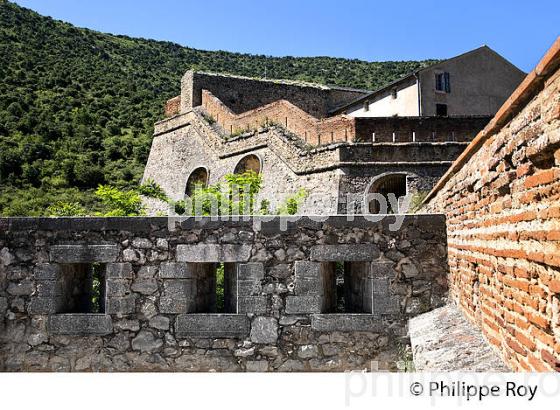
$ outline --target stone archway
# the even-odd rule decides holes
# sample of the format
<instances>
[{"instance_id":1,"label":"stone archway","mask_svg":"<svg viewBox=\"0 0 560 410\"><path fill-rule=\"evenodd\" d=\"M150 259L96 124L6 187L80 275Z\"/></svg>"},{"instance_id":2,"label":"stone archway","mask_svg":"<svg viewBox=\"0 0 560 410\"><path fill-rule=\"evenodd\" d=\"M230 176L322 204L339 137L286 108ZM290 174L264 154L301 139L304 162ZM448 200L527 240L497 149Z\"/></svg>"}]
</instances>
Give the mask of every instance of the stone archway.
<instances>
[{"instance_id":1,"label":"stone archway","mask_svg":"<svg viewBox=\"0 0 560 410\"><path fill-rule=\"evenodd\" d=\"M378 199L372 198L372 194L381 194L385 199L387 209L387 213L399 213L400 211L401 198L407 195L407 173L387 173L381 175L374 179L366 191L365 202L365 209L372 214L377 214L384 210ZM392 205L389 199L389 194L395 195L399 204L395 210L394 208L394 200Z\"/></svg>"},{"instance_id":2,"label":"stone archway","mask_svg":"<svg viewBox=\"0 0 560 410\"><path fill-rule=\"evenodd\" d=\"M185 188L185 195L190 197L194 192L197 186L207 187L209 175L208 170L204 167L199 167L192 171L187 180Z\"/></svg>"},{"instance_id":3,"label":"stone archway","mask_svg":"<svg viewBox=\"0 0 560 410\"><path fill-rule=\"evenodd\" d=\"M244 173L248 171L252 171L258 174L260 174L262 170L262 163L259 157L253 153L242 158L237 164L234 170L234 174L240 174Z\"/></svg>"}]
</instances>

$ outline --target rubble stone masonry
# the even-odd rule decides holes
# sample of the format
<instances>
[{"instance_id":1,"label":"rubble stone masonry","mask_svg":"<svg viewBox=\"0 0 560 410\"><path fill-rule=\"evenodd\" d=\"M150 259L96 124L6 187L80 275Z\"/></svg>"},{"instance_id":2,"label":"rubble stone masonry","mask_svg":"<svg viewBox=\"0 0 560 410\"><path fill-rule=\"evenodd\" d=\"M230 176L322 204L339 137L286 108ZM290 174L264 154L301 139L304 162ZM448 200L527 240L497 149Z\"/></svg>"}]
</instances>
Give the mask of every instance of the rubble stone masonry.
<instances>
[{"instance_id":1,"label":"rubble stone masonry","mask_svg":"<svg viewBox=\"0 0 560 410\"><path fill-rule=\"evenodd\" d=\"M520 371L560 371L560 69L560 38L537 67L518 88L493 119L459 158L429 196L425 210L444 213L447 217L448 247L450 271L450 297L459 305L469 318L481 327L486 337L512 369Z\"/></svg>"},{"instance_id":2,"label":"rubble stone masonry","mask_svg":"<svg viewBox=\"0 0 560 410\"><path fill-rule=\"evenodd\" d=\"M351 221L343 217L259 217L237 220L142 218L0 218L0 371L338 371L354 369L371 369L372 361L397 350L397 343L406 333L407 319L443 304L447 289L447 272L444 217L440 215L402 216L402 226L395 225L395 215L373 220L355 216ZM216 263L224 262L224 309L218 310L216 287ZM344 263L344 311L339 311L337 281L334 274L336 262ZM99 273L99 311L91 311L92 289L91 267Z\"/></svg>"}]
</instances>

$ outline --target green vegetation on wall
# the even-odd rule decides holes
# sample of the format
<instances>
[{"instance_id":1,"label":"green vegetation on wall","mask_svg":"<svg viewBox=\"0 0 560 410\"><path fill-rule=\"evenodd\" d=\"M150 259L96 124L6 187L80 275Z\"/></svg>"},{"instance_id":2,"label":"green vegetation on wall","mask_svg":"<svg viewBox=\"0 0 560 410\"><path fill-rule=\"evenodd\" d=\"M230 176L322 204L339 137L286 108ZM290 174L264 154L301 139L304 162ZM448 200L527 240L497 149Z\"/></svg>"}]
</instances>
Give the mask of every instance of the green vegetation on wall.
<instances>
[{"instance_id":1,"label":"green vegetation on wall","mask_svg":"<svg viewBox=\"0 0 560 410\"><path fill-rule=\"evenodd\" d=\"M164 102L179 93L180 77L188 69L206 70L258 77L266 71L269 78L284 78L370 89L375 89L431 62L370 62L323 57L298 58L240 54L220 51L213 52L192 49L171 43L105 34L81 28L43 16L4 0L0 0L0 144L0 215L44 215L47 209L59 202L79 204L89 213L101 211L102 205L96 199L94 192L100 184L126 189L138 186L149 151L154 122L161 118Z\"/></svg>"}]
</instances>

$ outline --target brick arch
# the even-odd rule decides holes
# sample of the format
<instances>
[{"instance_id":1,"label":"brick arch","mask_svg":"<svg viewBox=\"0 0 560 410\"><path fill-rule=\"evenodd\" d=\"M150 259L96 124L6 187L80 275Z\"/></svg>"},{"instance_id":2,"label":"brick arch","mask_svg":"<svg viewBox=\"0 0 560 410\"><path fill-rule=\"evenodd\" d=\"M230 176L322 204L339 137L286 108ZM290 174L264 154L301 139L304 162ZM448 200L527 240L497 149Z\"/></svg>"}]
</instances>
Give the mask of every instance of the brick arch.
<instances>
[{"instance_id":1,"label":"brick arch","mask_svg":"<svg viewBox=\"0 0 560 410\"><path fill-rule=\"evenodd\" d=\"M255 154L250 154L245 156L239 161L235 167L234 172L236 174L241 174L249 170L253 171L259 175L262 171L262 162L259 156Z\"/></svg>"},{"instance_id":2,"label":"brick arch","mask_svg":"<svg viewBox=\"0 0 560 410\"><path fill-rule=\"evenodd\" d=\"M185 196L191 196L194 191L196 185L201 183L204 188L208 185L209 177L209 172L207 168L203 166L201 166L194 169L190 174L187 180L185 187Z\"/></svg>"}]
</instances>

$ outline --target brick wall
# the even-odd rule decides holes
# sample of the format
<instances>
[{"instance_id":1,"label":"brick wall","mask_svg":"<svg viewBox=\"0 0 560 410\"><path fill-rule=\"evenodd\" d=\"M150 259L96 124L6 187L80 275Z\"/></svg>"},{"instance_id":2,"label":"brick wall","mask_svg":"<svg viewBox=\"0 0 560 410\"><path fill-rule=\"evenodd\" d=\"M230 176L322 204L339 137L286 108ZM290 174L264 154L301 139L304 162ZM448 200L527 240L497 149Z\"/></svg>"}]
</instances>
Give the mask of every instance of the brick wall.
<instances>
[{"instance_id":1,"label":"brick wall","mask_svg":"<svg viewBox=\"0 0 560 410\"><path fill-rule=\"evenodd\" d=\"M266 105L236 115L232 110L207 90L202 90L202 105L209 115L229 134L247 130L253 130L261 127L268 122L280 125L295 134L299 136L309 144L318 145L344 141L351 141L355 134L354 119L343 115L322 119L317 119L286 100L278 100Z\"/></svg>"},{"instance_id":2,"label":"brick wall","mask_svg":"<svg viewBox=\"0 0 560 410\"><path fill-rule=\"evenodd\" d=\"M560 371L560 70L560 39L504 105L486 128L476 138L430 194L426 209L447 214L448 245L450 272L450 295L460 306L469 318L481 327L486 337L514 370L541 371Z\"/></svg>"},{"instance_id":3,"label":"brick wall","mask_svg":"<svg viewBox=\"0 0 560 410\"><path fill-rule=\"evenodd\" d=\"M167 117L171 117L180 113L181 96L177 96L173 98L172 98L167 101L166 102L164 109L164 116Z\"/></svg>"},{"instance_id":4,"label":"brick wall","mask_svg":"<svg viewBox=\"0 0 560 410\"><path fill-rule=\"evenodd\" d=\"M285 100L317 118L325 118L332 109L369 93L363 90L354 90L286 80L274 80L256 79L232 75L187 71L181 80L181 112L185 112L202 104L202 90L208 90L227 105L234 112L238 114L266 105L278 100Z\"/></svg>"}]
</instances>

